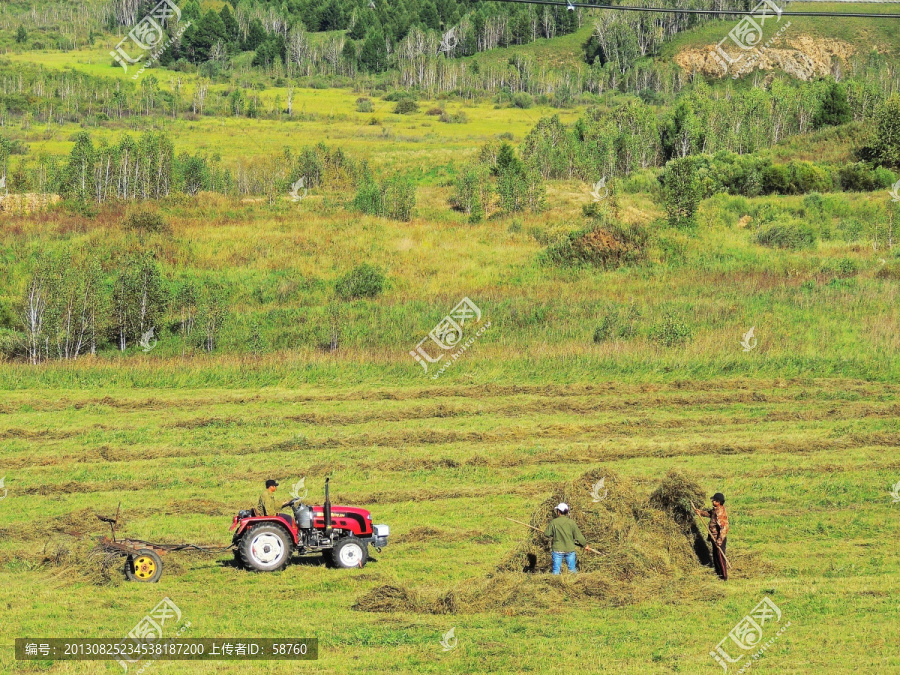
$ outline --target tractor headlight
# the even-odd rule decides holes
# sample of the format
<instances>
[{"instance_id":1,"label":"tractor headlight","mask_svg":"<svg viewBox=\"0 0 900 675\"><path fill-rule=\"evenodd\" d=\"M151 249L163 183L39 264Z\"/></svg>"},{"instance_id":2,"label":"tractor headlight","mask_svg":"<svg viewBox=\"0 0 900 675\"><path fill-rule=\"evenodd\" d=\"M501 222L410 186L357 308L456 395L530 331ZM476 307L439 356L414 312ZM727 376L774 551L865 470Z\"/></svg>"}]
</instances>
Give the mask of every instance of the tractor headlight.
<instances>
[{"instance_id":1,"label":"tractor headlight","mask_svg":"<svg viewBox=\"0 0 900 675\"><path fill-rule=\"evenodd\" d=\"M383 547L387 546L389 534L389 526L384 524L373 525L373 535L370 543L380 552Z\"/></svg>"}]
</instances>

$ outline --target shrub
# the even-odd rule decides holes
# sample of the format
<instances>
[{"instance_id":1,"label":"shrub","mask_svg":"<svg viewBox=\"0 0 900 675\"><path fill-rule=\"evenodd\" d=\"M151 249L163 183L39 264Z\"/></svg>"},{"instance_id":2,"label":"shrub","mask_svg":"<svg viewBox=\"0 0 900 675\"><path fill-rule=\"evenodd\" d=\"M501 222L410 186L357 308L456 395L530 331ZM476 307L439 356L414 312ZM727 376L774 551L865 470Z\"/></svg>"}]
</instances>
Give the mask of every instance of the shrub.
<instances>
[{"instance_id":1,"label":"shrub","mask_svg":"<svg viewBox=\"0 0 900 675\"><path fill-rule=\"evenodd\" d=\"M447 114L442 108L438 107L433 107L429 109L423 114L430 116L441 116Z\"/></svg>"},{"instance_id":2,"label":"shrub","mask_svg":"<svg viewBox=\"0 0 900 675\"><path fill-rule=\"evenodd\" d=\"M891 187L896 179L896 175L891 171L882 167L874 168L867 162L857 162L843 165L838 171L841 189L845 191L866 192Z\"/></svg>"},{"instance_id":3,"label":"shrub","mask_svg":"<svg viewBox=\"0 0 900 675\"><path fill-rule=\"evenodd\" d=\"M342 300L348 300L362 298L373 298L381 294L385 286L386 278L384 274L378 267L366 263L358 266L338 279L335 286L335 292Z\"/></svg>"},{"instance_id":4,"label":"shrub","mask_svg":"<svg viewBox=\"0 0 900 675\"><path fill-rule=\"evenodd\" d=\"M445 110L439 117L440 122L449 123L463 124L468 122L468 118L465 112L461 111L456 113L448 114Z\"/></svg>"},{"instance_id":5,"label":"shrub","mask_svg":"<svg viewBox=\"0 0 900 675\"><path fill-rule=\"evenodd\" d=\"M759 231L755 237L756 243L771 247L794 250L812 247L816 241L816 232L808 226L793 220L788 220L774 223L768 227Z\"/></svg>"},{"instance_id":6,"label":"shrub","mask_svg":"<svg viewBox=\"0 0 900 675\"><path fill-rule=\"evenodd\" d=\"M538 212L544 209L546 189L540 173L536 170L528 168L520 163L511 165L499 170L497 184L497 192L501 209L505 214L528 210Z\"/></svg>"},{"instance_id":7,"label":"shrub","mask_svg":"<svg viewBox=\"0 0 900 675\"><path fill-rule=\"evenodd\" d=\"M399 102L405 100L411 100L415 101L416 97L414 93L407 91L398 90L389 93L384 96L383 100L391 102Z\"/></svg>"},{"instance_id":8,"label":"shrub","mask_svg":"<svg viewBox=\"0 0 900 675\"><path fill-rule=\"evenodd\" d=\"M358 189L353 201L353 206L364 213L406 221L411 219L414 211L416 198L415 194L416 186L411 178L404 176L394 176L378 184L371 176L367 175L363 180Z\"/></svg>"},{"instance_id":9,"label":"shrub","mask_svg":"<svg viewBox=\"0 0 900 675\"><path fill-rule=\"evenodd\" d=\"M179 159L179 166L182 183L182 188L185 194L194 195L201 191L209 189L210 181L210 170L206 158L200 154L194 155L183 153Z\"/></svg>"},{"instance_id":10,"label":"shrub","mask_svg":"<svg viewBox=\"0 0 900 675\"><path fill-rule=\"evenodd\" d=\"M793 161L783 165L770 165L765 167L762 172L763 192L767 193L795 195L813 192L828 192L834 189L834 181L828 170L805 161Z\"/></svg>"},{"instance_id":11,"label":"shrub","mask_svg":"<svg viewBox=\"0 0 900 675\"><path fill-rule=\"evenodd\" d=\"M0 361L7 359L11 359L25 353L25 340L23 335L14 331L8 329L0 328Z\"/></svg>"},{"instance_id":12,"label":"shrub","mask_svg":"<svg viewBox=\"0 0 900 675\"><path fill-rule=\"evenodd\" d=\"M693 227L696 223L696 214L701 198L701 190L694 157L689 156L671 160L667 163L664 171L660 178L663 188L663 193L669 224L674 227L681 228Z\"/></svg>"},{"instance_id":13,"label":"shrub","mask_svg":"<svg viewBox=\"0 0 900 675\"><path fill-rule=\"evenodd\" d=\"M159 213L150 211L140 211L130 214L125 222L125 229L150 233L164 233L170 231L170 227Z\"/></svg>"},{"instance_id":14,"label":"shrub","mask_svg":"<svg viewBox=\"0 0 900 675\"><path fill-rule=\"evenodd\" d=\"M725 192L734 195L757 196L763 192L763 171L772 164L770 160L753 155L740 155L727 151L720 151L713 156L703 155L695 157L697 174L704 199L718 193Z\"/></svg>"},{"instance_id":15,"label":"shrub","mask_svg":"<svg viewBox=\"0 0 900 675\"><path fill-rule=\"evenodd\" d=\"M841 125L852 121L852 113L848 103L846 87L842 84L836 82L832 82L829 87L822 102L822 106L816 115L813 123L816 127Z\"/></svg>"},{"instance_id":16,"label":"shrub","mask_svg":"<svg viewBox=\"0 0 900 675\"><path fill-rule=\"evenodd\" d=\"M875 111L875 133L873 134L874 142L870 148L864 148L862 154L872 157L879 165L896 168L900 168L900 94L894 93L877 107Z\"/></svg>"},{"instance_id":17,"label":"shrub","mask_svg":"<svg viewBox=\"0 0 900 675\"><path fill-rule=\"evenodd\" d=\"M876 277L881 279L900 280L900 264L895 262L891 262L880 267L876 273Z\"/></svg>"},{"instance_id":18,"label":"shrub","mask_svg":"<svg viewBox=\"0 0 900 675\"><path fill-rule=\"evenodd\" d=\"M598 344L607 340L612 337L616 322L616 317L612 314L605 314L601 323L595 330L593 337L593 341Z\"/></svg>"},{"instance_id":19,"label":"shrub","mask_svg":"<svg viewBox=\"0 0 900 675\"><path fill-rule=\"evenodd\" d=\"M410 114L418 112L419 108L416 101L409 99L404 99L397 102L394 111L397 114Z\"/></svg>"},{"instance_id":20,"label":"shrub","mask_svg":"<svg viewBox=\"0 0 900 675\"><path fill-rule=\"evenodd\" d=\"M534 103L532 96L524 92L519 93L515 94L512 101L514 106L521 109L527 109L532 107Z\"/></svg>"},{"instance_id":21,"label":"shrub","mask_svg":"<svg viewBox=\"0 0 900 675\"><path fill-rule=\"evenodd\" d=\"M489 168L482 164L477 164L462 170L454 182L454 192L450 199L451 206L470 216L470 222L479 222L483 219L490 200L491 186L489 179Z\"/></svg>"},{"instance_id":22,"label":"shrub","mask_svg":"<svg viewBox=\"0 0 900 675\"><path fill-rule=\"evenodd\" d=\"M829 260L821 267L820 272L823 274L836 276L840 278L847 278L857 275L859 267L857 263L853 260L849 258L842 258L835 260Z\"/></svg>"},{"instance_id":23,"label":"shrub","mask_svg":"<svg viewBox=\"0 0 900 675\"><path fill-rule=\"evenodd\" d=\"M314 146L305 146L293 159L292 176L301 176L306 178L305 186L309 189L322 186L331 187L350 187L363 172L363 167L353 159L339 147L332 148L321 142Z\"/></svg>"},{"instance_id":24,"label":"shrub","mask_svg":"<svg viewBox=\"0 0 900 675\"><path fill-rule=\"evenodd\" d=\"M672 312L666 312L663 319L662 323L654 327L651 331L650 336L652 340L667 347L672 347L687 342L691 336L691 329Z\"/></svg>"},{"instance_id":25,"label":"shrub","mask_svg":"<svg viewBox=\"0 0 900 675\"><path fill-rule=\"evenodd\" d=\"M365 97L361 97L356 100L356 111L363 113L370 113L374 111L374 108L371 100Z\"/></svg>"},{"instance_id":26,"label":"shrub","mask_svg":"<svg viewBox=\"0 0 900 675\"><path fill-rule=\"evenodd\" d=\"M545 262L565 267L594 266L609 269L643 260L648 236L645 230L637 226L628 226L606 220L601 220L588 228L573 232L559 242L549 245L542 257Z\"/></svg>"}]
</instances>

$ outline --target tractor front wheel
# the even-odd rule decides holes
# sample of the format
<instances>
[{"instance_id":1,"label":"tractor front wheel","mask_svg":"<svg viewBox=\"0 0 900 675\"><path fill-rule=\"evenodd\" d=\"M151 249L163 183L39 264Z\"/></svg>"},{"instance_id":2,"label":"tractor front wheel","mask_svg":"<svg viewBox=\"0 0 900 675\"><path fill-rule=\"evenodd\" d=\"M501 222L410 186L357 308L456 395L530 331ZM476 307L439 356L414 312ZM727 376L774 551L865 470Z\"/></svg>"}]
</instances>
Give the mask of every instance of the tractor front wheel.
<instances>
[{"instance_id":1,"label":"tractor front wheel","mask_svg":"<svg viewBox=\"0 0 900 675\"><path fill-rule=\"evenodd\" d=\"M242 537L239 549L244 565L249 569L259 571L276 571L284 568L291 557L292 549L291 539L285 529L277 525L262 524L254 526Z\"/></svg>"},{"instance_id":2,"label":"tractor front wheel","mask_svg":"<svg viewBox=\"0 0 900 675\"><path fill-rule=\"evenodd\" d=\"M125 571L127 578L131 581L146 582L153 583L158 582L162 575L163 569L162 559L156 552L151 549L140 549L135 554L128 556L125 566Z\"/></svg>"},{"instance_id":3,"label":"tractor front wheel","mask_svg":"<svg viewBox=\"0 0 900 675\"><path fill-rule=\"evenodd\" d=\"M358 567L362 567L366 564L368 557L368 551L367 544L355 537L350 536L339 540L335 545L332 551L332 559L335 566L341 568L346 569Z\"/></svg>"}]
</instances>

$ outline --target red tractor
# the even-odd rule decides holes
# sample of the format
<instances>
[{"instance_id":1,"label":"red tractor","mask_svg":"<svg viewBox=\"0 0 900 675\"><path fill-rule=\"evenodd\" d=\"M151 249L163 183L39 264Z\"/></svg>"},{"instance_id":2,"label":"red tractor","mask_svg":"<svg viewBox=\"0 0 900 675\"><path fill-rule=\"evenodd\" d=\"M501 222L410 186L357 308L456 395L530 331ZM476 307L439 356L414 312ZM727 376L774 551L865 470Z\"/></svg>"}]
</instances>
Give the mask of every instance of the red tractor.
<instances>
[{"instance_id":1,"label":"red tractor","mask_svg":"<svg viewBox=\"0 0 900 675\"><path fill-rule=\"evenodd\" d=\"M364 567L368 559L368 545L379 551L388 544L389 529L388 525L373 525L370 512L360 508L331 505L329 495L329 479L325 480L325 503L321 506L310 506L302 504L299 498L291 500L290 505L294 514L293 518L285 514L270 516L254 516L252 511L242 510L234 518L230 529L234 530L233 543L236 548L235 556L247 569L259 571L275 571L285 568L295 550L300 555L319 552L330 556L335 566L342 568Z\"/></svg>"}]
</instances>

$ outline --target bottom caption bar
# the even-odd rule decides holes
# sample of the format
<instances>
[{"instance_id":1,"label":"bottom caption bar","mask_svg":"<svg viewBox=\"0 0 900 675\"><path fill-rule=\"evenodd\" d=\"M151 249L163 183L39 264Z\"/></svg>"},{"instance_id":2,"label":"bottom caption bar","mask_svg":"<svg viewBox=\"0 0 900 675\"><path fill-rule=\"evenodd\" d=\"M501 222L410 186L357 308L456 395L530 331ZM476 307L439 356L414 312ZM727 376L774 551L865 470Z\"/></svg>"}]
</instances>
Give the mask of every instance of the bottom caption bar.
<instances>
[{"instance_id":1,"label":"bottom caption bar","mask_svg":"<svg viewBox=\"0 0 900 675\"><path fill-rule=\"evenodd\" d=\"M318 639L203 638L164 638L143 640L132 638L114 640L98 638L15 638L15 659L20 660L114 660L125 663L133 663L146 658L165 660L318 660Z\"/></svg>"}]
</instances>

